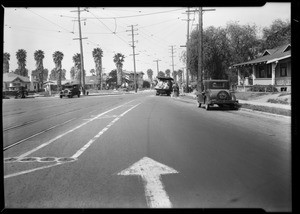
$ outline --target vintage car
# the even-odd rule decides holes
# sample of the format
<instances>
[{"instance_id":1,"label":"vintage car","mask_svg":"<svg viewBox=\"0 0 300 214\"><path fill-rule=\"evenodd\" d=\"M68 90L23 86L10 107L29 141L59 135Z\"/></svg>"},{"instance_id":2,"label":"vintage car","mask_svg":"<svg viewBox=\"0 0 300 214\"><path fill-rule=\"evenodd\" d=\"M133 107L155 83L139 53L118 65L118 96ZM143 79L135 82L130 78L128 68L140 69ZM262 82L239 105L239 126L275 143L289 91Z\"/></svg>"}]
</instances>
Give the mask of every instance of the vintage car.
<instances>
[{"instance_id":1,"label":"vintage car","mask_svg":"<svg viewBox=\"0 0 300 214\"><path fill-rule=\"evenodd\" d=\"M204 89L201 93L197 92L196 95L197 95L198 107L201 107L202 103L205 106L206 110L209 110L211 106L215 105L215 104L219 106L220 107L228 106L233 109L237 109L238 107L238 101L235 96L233 91L230 90L229 80L204 80L203 83Z\"/></svg>"},{"instance_id":2,"label":"vintage car","mask_svg":"<svg viewBox=\"0 0 300 214\"><path fill-rule=\"evenodd\" d=\"M76 95L76 96L80 97L80 93L81 93L79 88L80 88L79 84L70 84L66 83L65 85L62 85L62 90L60 92L60 98L66 97L71 98Z\"/></svg>"},{"instance_id":3,"label":"vintage car","mask_svg":"<svg viewBox=\"0 0 300 214\"><path fill-rule=\"evenodd\" d=\"M171 95L173 89L172 88L173 83L174 79L170 77L158 77L160 76L157 77L158 81L157 85L155 87L157 97L159 95L167 94L165 95L170 96L170 93Z\"/></svg>"}]
</instances>

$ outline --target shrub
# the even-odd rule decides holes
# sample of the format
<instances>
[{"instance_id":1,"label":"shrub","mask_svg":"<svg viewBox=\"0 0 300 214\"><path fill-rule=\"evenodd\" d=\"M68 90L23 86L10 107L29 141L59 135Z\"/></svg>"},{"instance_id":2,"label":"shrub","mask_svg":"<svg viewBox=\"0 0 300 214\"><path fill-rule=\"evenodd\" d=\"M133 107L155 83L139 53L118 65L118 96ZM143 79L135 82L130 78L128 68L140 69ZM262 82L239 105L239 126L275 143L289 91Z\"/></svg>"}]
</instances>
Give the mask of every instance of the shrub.
<instances>
[{"instance_id":1,"label":"shrub","mask_svg":"<svg viewBox=\"0 0 300 214\"><path fill-rule=\"evenodd\" d=\"M251 87L250 91L257 92L278 92L277 88L275 86L271 85L255 85Z\"/></svg>"}]
</instances>

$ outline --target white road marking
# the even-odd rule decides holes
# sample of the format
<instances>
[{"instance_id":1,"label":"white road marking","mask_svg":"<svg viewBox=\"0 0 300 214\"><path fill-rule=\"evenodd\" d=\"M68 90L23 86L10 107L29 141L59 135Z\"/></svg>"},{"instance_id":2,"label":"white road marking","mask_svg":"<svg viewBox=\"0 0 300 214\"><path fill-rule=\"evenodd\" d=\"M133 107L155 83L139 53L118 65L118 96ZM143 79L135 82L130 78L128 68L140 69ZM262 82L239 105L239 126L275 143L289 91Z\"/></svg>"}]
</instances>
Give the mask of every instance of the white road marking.
<instances>
[{"instance_id":1,"label":"white road marking","mask_svg":"<svg viewBox=\"0 0 300 214\"><path fill-rule=\"evenodd\" d=\"M171 208L172 205L162 183L161 179L161 175L164 174L179 173L174 169L151 159L147 157L145 157L140 160L132 165L128 168L118 173L118 175L136 175L141 176L144 182L144 187L146 199L148 207L153 208Z\"/></svg>"},{"instance_id":2,"label":"white road marking","mask_svg":"<svg viewBox=\"0 0 300 214\"><path fill-rule=\"evenodd\" d=\"M8 146L3 149L4 151L10 148L23 142L29 139L41 134L50 130L58 126L60 126L69 122L77 118L72 118L74 119L71 119L62 123L51 127L35 134L27 138L21 140L15 143Z\"/></svg>"},{"instance_id":3,"label":"white road marking","mask_svg":"<svg viewBox=\"0 0 300 214\"><path fill-rule=\"evenodd\" d=\"M100 114L99 114L93 118L92 118L86 122L85 122L66 132L60 135L59 135L52 139L31 150L19 156L19 158L22 158L27 156L31 154L48 145L62 137L78 129L92 121L102 116L103 115L107 114L107 113L119 108L125 106L129 103L135 101L133 100L124 104L111 109Z\"/></svg>"},{"instance_id":4,"label":"white road marking","mask_svg":"<svg viewBox=\"0 0 300 214\"><path fill-rule=\"evenodd\" d=\"M133 109L133 108L137 107L140 103L136 105L127 110L118 116L112 121L96 135L87 143L72 156L72 158L73 158L77 159L90 145L106 131L116 122L127 113Z\"/></svg>"},{"instance_id":5,"label":"white road marking","mask_svg":"<svg viewBox=\"0 0 300 214\"><path fill-rule=\"evenodd\" d=\"M26 174L39 170L52 167L63 164L65 163L60 162L58 163L57 163L50 165L40 167L32 169L19 172L11 174L4 176L4 178L9 178L14 177L20 175Z\"/></svg>"}]
</instances>

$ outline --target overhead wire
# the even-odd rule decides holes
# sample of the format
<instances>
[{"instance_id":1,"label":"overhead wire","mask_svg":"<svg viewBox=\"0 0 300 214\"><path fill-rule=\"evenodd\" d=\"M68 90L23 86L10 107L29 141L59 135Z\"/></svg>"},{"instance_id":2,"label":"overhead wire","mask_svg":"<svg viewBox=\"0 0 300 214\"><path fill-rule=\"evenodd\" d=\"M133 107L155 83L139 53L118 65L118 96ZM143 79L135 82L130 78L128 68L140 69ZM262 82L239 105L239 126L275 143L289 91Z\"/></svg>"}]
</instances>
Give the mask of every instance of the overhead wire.
<instances>
[{"instance_id":1,"label":"overhead wire","mask_svg":"<svg viewBox=\"0 0 300 214\"><path fill-rule=\"evenodd\" d=\"M50 20L44 17L33 11L28 8L25 8L25 9L38 16L55 25L61 28L70 33L74 33L73 34L75 33L59 25L54 22L53 22Z\"/></svg>"}]
</instances>

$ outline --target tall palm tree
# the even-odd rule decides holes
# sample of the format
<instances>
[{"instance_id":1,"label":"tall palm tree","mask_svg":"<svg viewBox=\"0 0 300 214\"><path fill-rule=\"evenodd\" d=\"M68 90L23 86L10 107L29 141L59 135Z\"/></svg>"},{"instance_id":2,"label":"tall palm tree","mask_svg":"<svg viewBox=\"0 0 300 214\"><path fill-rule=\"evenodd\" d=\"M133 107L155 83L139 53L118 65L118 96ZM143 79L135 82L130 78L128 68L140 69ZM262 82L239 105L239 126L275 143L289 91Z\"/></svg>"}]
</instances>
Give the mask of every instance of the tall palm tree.
<instances>
[{"instance_id":1,"label":"tall palm tree","mask_svg":"<svg viewBox=\"0 0 300 214\"><path fill-rule=\"evenodd\" d=\"M153 77L153 70L152 69L148 69L147 72L148 77L152 83Z\"/></svg>"},{"instance_id":2,"label":"tall palm tree","mask_svg":"<svg viewBox=\"0 0 300 214\"><path fill-rule=\"evenodd\" d=\"M41 50L36 50L34 53L34 58L36 62L36 72L38 76L39 83L42 89L43 86L44 74L43 60L44 58L44 52Z\"/></svg>"},{"instance_id":3,"label":"tall palm tree","mask_svg":"<svg viewBox=\"0 0 300 214\"><path fill-rule=\"evenodd\" d=\"M9 66L10 54L6 52L3 54L3 73L8 73L9 71Z\"/></svg>"},{"instance_id":4,"label":"tall palm tree","mask_svg":"<svg viewBox=\"0 0 300 214\"><path fill-rule=\"evenodd\" d=\"M94 59L96 70L96 74L98 81L98 89L102 90L102 62L103 52L101 48L95 48L92 53Z\"/></svg>"},{"instance_id":5,"label":"tall palm tree","mask_svg":"<svg viewBox=\"0 0 300 214\"><path fill-rule=\"evenodd\" d=\"M171 73L170 69L166 69L165 71L166 77L170 77L170 73Z\"/></svg>"},{"instance_id":6,"label":"tall palm tree","mask_svg":"<svg viewBox=\"0 0 300 214\"><path fill-rule=\"evenodd\" d=\"M80 84L81 82L81 57L79 53L78 53L73 56L74 68L75 71L74 78L76 81L77 79Z\"/></svg>"},{"instance_id":7,"label":"tall palm tree","mask_svg":"<svg viewBox=\"0 0 300 214\"><path fill-rule=\"evenodd\" d=\"M26 62L27 52L23 49L19 49L16 53L16 57L18 61L18 69L16 69L15 73L22 76L28 76L28 70L24 67L26 67Z\"/></svg>"},{"instance_id":8,"label":"tall palm tree","mask_svg":"<svg viewBox=\"0 0 300 214\"><path fill-rule=\"evenodd\" d=\"M117 71L117 83L118 87L122 85L122 69L125 56L123 54L119 53L117 53L116 55L115 53L113 60L116 65Z\"/></svg>"},{"instance_id":9,"label":"tall palm tree","mask_svg":"<svg viewBox=\"0 0 300 214\"><path fill-rule=\"evenodd\" d=\"M53 60L55 64L55 70L58 75L56 76L58 77L57 80L57 84L59 91L61 88L62 72L62 62L64 55L63 53L59 51L55 51L53 54Z\"/></svg>"}]
</instances>

